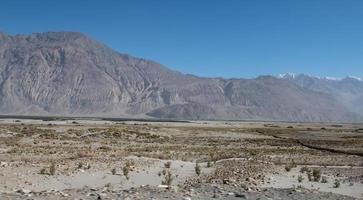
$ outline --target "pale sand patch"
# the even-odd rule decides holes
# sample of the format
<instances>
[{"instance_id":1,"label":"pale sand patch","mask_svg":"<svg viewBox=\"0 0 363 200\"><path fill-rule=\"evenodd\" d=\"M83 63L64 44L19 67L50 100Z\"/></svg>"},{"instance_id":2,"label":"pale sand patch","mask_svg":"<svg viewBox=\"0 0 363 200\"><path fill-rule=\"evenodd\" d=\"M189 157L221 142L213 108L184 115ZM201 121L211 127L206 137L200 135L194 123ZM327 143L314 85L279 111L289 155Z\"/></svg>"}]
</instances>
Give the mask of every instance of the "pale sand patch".
<instances>
[{"instance_id":1,"label":"pale sand patch","mask_svg":"<svg viewBox=\"0 0 363 200\"><path fill-rule=\"evenodd\" d=\"M292 188L296 187L301 186L308 189L315 189L319 191L325 192L329 192L339 194L350 196L357 198L363 198L363 184L360 182L354 182L352 186L347 182L343 183L344 177L338 177L331 175L321 175L327 177L328 183L323 183L319 182L309 181L305 172L303 175L300 171L301 166L295 167L297 168L292 168L290 172L285 171L284 169L280 169L277 174L270 174L266 176L271 179L269 183L265 183L262 187L269 188L269 187L276 188ZM336 178L340 180L340 188L334 188L333 186ZM303 178L303 182L298 182L298 177L300 174ZM341 168L345 166L334 166L332 167ZM351 167L346 166L347 169Z\"/></svg>"}]
</instances>

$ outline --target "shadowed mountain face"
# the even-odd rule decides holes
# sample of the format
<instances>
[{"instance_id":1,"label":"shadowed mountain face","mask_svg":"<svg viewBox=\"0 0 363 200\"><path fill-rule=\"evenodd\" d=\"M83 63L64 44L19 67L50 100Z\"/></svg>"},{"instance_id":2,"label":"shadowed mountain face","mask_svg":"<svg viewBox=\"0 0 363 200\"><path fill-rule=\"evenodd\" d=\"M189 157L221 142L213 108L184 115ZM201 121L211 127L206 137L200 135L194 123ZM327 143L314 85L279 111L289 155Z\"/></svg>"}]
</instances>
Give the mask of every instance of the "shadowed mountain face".
<instances>
[{"instance_id":1,"label":"shadowed mountain face","mask_svg":"<svg viewBox=\"0 0 363 200\"><path fill-rule=\"evenodd\" d=\"M149 117L183 119L219 119L226 120L247 119L301 121L357 121L361 119L356 113L351 112L349 105L337 97L334 91L329 93L299 84L293 83L289 80L266 76L255 79L235 79L203 78L183 74L170 70L155 62L118 53L107 47L79 33L63 32L50 32L21 36L9 36L0 32L0 114L55 115L98 116L123 117ZM361 102L363 97L355 98L351 102Z\"/></svg>"}]
</instances>

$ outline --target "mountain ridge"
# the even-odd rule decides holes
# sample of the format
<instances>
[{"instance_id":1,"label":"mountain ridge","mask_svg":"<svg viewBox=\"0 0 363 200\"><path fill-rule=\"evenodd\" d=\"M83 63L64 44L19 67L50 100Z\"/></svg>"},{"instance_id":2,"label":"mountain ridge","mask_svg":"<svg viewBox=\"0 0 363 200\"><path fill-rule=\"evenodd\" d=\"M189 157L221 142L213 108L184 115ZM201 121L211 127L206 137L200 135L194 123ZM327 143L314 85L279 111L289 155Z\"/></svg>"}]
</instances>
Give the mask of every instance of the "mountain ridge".
<instances>
[{"instance_id":1,"label":"mountain ridge","mask_svg":"<svg viewBox=\"0 0 363 200\"><path fill-rule=\"evenodd\" d=\"M350 110L331 94L294 84L289 80L281 79L271 76L261 76L255 79L239 79L207 78L184 74L171 70L156 62L119 53L81 33L71 32L47 32L28 35L11 36L0 33L0 114L67 115L128 117L146 117L201 120L242 120L246 119L259 120L304 121L360 121L362 117Z\"/></svg>"},{"instance_id":2,"label":"mountain ridge","mask_svg":"<svg viewBox=\"0 0 363 200\"><path fill-rule=\"evenodd\" d=\"M314 76L302 73L298 74L289 72L288 73L282 74L280 74L276 76L277 78L286 79L294 79L301 76L306 76L312 78L322 79L334 81L342 81L347 79L351 79L356 80L362 82L363 80L362 78L355 76L348 75L348 76L343 77L339 77L323 76L324 77L318 76Z\"/></svg>"},{"instance_id":3,"label":"mountain ridge","mask_svg":"<svg viewBox=\"0 0 363 200\"><path fill-rule=\"evenodd\" d=\"M363 82L360 78L348 76L344 78L338 79L330 79L318 77L310 76L303 74L298 74L300 75L290 76L288 75L281 78L289 81L301 87L314 91L318 92L322 92L330 95L344 104L350 111L359 113L363 113Z\"/></svg>"}]
</instances>

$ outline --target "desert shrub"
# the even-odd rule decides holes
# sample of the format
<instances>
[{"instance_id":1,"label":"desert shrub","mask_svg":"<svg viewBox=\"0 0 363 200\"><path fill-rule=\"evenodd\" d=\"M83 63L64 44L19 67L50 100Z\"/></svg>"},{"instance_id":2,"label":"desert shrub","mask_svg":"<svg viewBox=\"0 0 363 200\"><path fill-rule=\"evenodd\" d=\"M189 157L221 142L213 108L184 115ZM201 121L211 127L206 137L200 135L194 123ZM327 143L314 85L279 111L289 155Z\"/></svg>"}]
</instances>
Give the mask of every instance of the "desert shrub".
<instances>
[{"instance_id":1,"label":"desert shrub","mask_svg":"<svg viewBox=\"0 0 363 200\"><path fill-rule=\"evenodd\" d=\"M167 185L168 187L169 189L172 183L173 179L172 175L170 171L169 171L165 174L164 178L161 183L163 185Z\"/></svg>"},{"instance_id":2,"label":"desert shrub","mask_svg":"<svg viewBox=\"0 0 363 200\"><path fill-rule=\"evenodd\" d=\"M333 186L335 188L339 188L340 186L340 181L337 179L336 178Z\"/></svg>"},{"instance_id":3,"label":"desert shrub","mask_svg":"<svg viewBox=\"0 0 363 200\"><path fill-rule=\"evenodd\" d=\"M195 166L195 171L198 176L201 174L201 168L199 164L197 162Z\"/></svg>"},{"instance_id":4,"label":"desert shrub","mask_svg":"<svg viewBox=\"0 0 363 200\"><path fill-rule=\"evenodd\" d=\"M327 177L326 176L322 176L321 183L328 183Z\"/></svg>"},{"instance_id":5,"label":"desert shrub","mask_svg":"<svg viewBox=\"0 0 363 200\"><path fill-rule=\"evenodd\" d=\"M300 175L298 177L298 182L301 183L302 182L304 178Z\"/></svg>"},{"instance_id":6,"label":"desert shrub","mask_svg":"<svg viewBox=\"0 0 363 200\"><path fill-rule=\"evenodd\" d=\"M254 156L258 155L258 154L257 150L252 149L249 151L250 155L250 156Z\"/></svg>"},{"instance_id":7,"label":"desert shrub","mask_svg":"<svg viewBox=\"0 0 363 200\"><path fill-rule=\"evenodd\" d=\"M77 167L79 168L77 169L81 169L83 167L83 163L81 162L79 162Z\"/></svg>"},{"instance_id":8,"label":"desert shrub","mask_svg":"<svg viewBox=\"0 0 363 200\"><path fill-rule=\"evenodd\" d=\"M116 173L116 169L114 167L111 171L112 175L115 175Z\"/></svg>"},{"instance_id":9,"label":"desert shrub","mask_svg":"<svg viewBox=\"0 0 363 200\"><path fill-rule=\"evenodd\" d=\"M127 165L123 166L122 171L123 171L123 175L125 176L127 180L129 180L129 176L130 166L126 164Z\"/></svg>"},{"instance_id":10,"label":"desert shrub","mask_svg":"<svg viewBox=\"0 0 363 200\"><path fill-rule=\"evenodd\" d=\"M39 173L43 175L46 174L46 169L44 168L42 168Z\"/></svg>"},{"instance_id":11,"label":"desert shrub","mask_svg":"<svg viewBox=\"0 0 363 200\"><path fill-rule=\"evenodd\" d=\"M313 179L315 182L319 182L321 178L321 173L320 169L314 169L313 172L312 176L313 174Z\"/></svg>"},{"instance_id":12,"label":"desert shrub","mask_svg":"<svg viewBox=\"0 0 363 200\"><path fill-rule=\"evenodd\" d=\"M126 166L130 167L129 168L130 170L132 165L133 167L135 164L136 163L132 160L127 160L126 162Z\"/></svg>"},{"instance_id":13,"label":"desert shrub","mask_svg":"<svg viewBox=\"0 0 363 200\"><path fill-rule=\"evenodd\" d=\"M291 171L292 167L291 165L286 165L285 168L286 171L289 172Z\"/></svg>"},{"instance_id":14,"label":"desert shrub","mask_svg":"<svg viewBox=\"0 0 363 200\"><path fill-rule=\"evenodd\" d=\"M311 172L307 172L307 176L309 181L313 181L313 177Z\"/></svg>"},{"instance_id":15,"label":"desert shrub","mask_svg":"<svg viewBox=\"0 0 363 200\"><path fill-rule=\"evenodd\" d=\"M164 166L166 168L170 168L171 166L171 162L169 161L165 163Z\"/></svg>"},{"instance_id":16,"label":"desert shrub","mask_svg":"<svg viewBox=\"0 0 363 200\"><path fill-rule=\"evenodd\" d=\"M56 171L56 167L54 162L52 162L50 166L49 173L49 174L53 176L54 174L55 176Z\"/></svg>"},{"instance_id":17,"label":"desert shrub","mask_svg":"<svg viewBox=\"0 0 363 200\"><path fill-rule=\"evenodd\" d=\"M310 169L307 167L305 166L300 169L300 173L310 172Z\"/></svg>"},{"instance_id":18,"label":"desert shrub","mask_svg":"<svg viewBox=\"0 0 363 200\"><path fill-rule=\"evenodd\" d=\"M208 160L207 164L207 168L213 167L212 166L212 164L210 160Z\"/></svg>"},{"instance_id":19,"label":"desert shrub","mask_svg":"<svg viewBox=\"0 0 363 200\"><path fill-rule=\"evenodd\" d=\"M294 169L297 165L293 162L285 166L285 170L288 172L290 172L293 167Z\"/></svg>"},{"instance_id":20,"label":"desert shrub","mask_svg":"<svg viewBox=\"0 0 363 200\"><path fill-rule=\"evenodd\" d=\"M105 152L110 151L113 149L111 147L107 146L103 146L105 145L101 146L98 148L97 149L97 150L104 151ZM91 147L90 146L90 148L91 148Z\"/></svg>"}]
</instances>

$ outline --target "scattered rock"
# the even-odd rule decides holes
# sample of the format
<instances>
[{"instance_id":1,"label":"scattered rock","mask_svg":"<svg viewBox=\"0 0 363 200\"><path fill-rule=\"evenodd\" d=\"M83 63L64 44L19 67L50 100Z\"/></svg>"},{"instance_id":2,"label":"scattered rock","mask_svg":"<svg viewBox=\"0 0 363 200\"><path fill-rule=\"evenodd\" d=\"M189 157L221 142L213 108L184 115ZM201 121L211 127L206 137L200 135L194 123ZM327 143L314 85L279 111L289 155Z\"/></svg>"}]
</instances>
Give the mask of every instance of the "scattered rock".
<instances>
[{"instance_id":1,"label":"scattered rock","mask_svg":"<svg viewBox=\"0 0 363 200\"><path fill-rule=\"evenodd\" d=\"M229 184L230 183L229 179L223 179L223 184Z\"/></svg>"},{"instance_id":2,"label":"scattered rock","mask_svg":"<svg viewBox=\"0 0 363 200\"><path fill-rule=\"evenodd\" d=\"M231 192L230 193L229 191L228 196L235 196L235 193Z\"/></svg>"},{"instance_id":3,"label":"scattered rock","mask_svg":"<svg viewBox=\"0 0 363 200\"><path fill-rule=\"evenodd\" d=\"M26 195L32 192L30 191L32 190L24 189L20 189L16 191L16 193L24 195Z\"/></svg>"},{"instance_id":4,"label":"scattered rock","mask_svg":"<svg viewBox=\"0 0 363 200\"><path fill-rule=\"evenodd\" d=\"M235 197L242 198L247 198L245 194L235 193Z\"/></svg>"},{"instance_id":5,"label":"scattered rock","mask_svg":"<svg viewBox=\"0 0 363 200\"><path fill-rule=\"evenodd\" d=\"M6 162L1 161L0 163L0 167L7 167L8 165L8 163Z\"/></svg>"}]
</instances>

